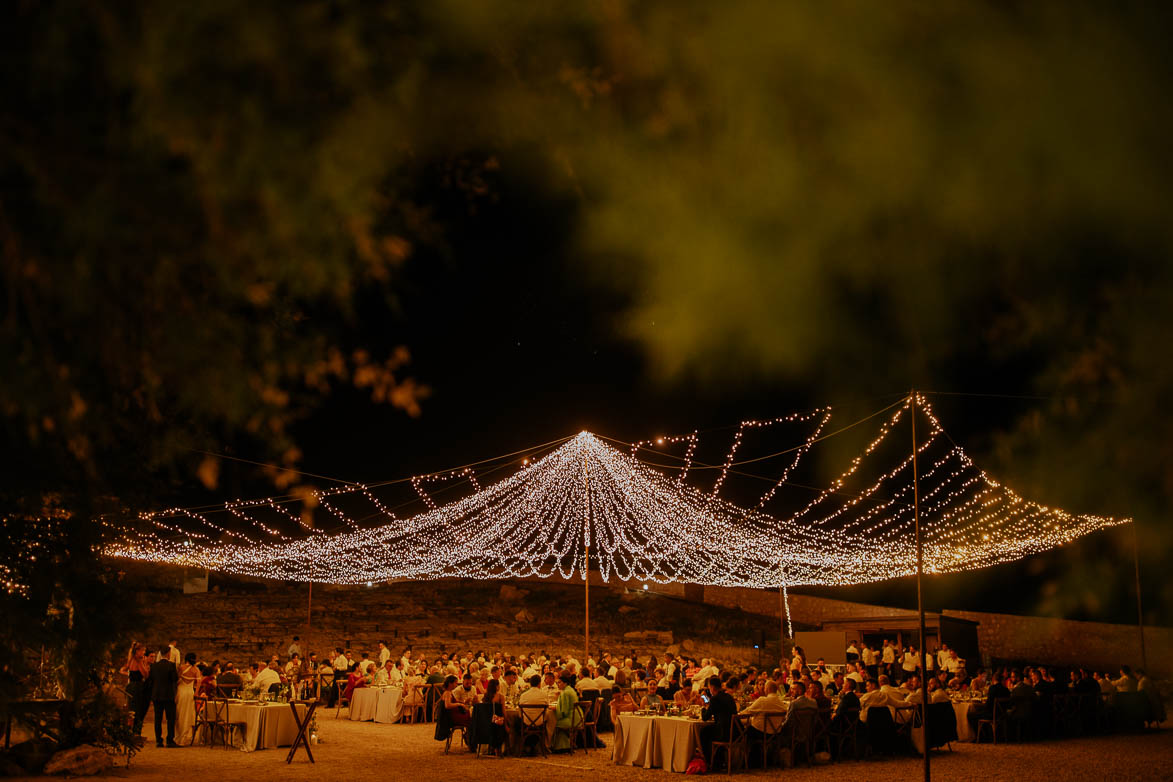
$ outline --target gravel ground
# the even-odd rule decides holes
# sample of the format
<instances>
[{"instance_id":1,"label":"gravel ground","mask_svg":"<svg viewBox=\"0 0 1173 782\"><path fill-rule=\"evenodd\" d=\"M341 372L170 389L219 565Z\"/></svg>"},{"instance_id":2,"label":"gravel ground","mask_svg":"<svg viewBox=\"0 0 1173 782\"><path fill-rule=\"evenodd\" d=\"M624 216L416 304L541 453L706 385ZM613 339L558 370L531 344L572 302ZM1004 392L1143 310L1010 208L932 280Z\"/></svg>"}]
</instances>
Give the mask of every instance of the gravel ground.
<instances>
[{"instance_id":1,"label":"gravel ground","mask_svg":"<svg viewBox=\"0 0 1173 782\"><path fill-rule=\"evenodd\" d=\"M385 782L389 780L477 782L481 780L610 780L632 782L681 778L668 772L612 765L609 749L543 759L481 758L456 747L445 757L442 745L432 740L433 725L387 725L334 720L332 710L319 717L319 732L325 741L314 748L316 763L311 765L302 751L291 765L285 765L286 749L268 750L251 753L202 747L158 749L151 743L133 759L130 769L116 768L104 777L150 782L197 779L207 782L229 782L233 780L344 780L348 782ZM1141 735L1102 737L1027 744L993 745L954 744L954 751L933 753L932 769L935 780L1092 780L1096 781L1173 779L1173 731L1165 729ZM841 763L826 767L748 772L749 777L834 782L845 779L907 782L921 777L921 758L907 758Z\"/></svg>"}]
</instances>

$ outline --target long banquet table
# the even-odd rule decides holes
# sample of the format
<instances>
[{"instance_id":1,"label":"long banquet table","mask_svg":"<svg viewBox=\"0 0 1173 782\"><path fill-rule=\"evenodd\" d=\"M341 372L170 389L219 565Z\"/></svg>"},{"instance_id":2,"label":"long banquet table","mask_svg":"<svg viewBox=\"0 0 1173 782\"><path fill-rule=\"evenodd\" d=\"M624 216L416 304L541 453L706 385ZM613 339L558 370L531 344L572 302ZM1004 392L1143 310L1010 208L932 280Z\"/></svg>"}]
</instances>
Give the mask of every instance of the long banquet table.
<instances>
[{"instance_id":1,"label":"long banquet table","mask_svg":"<svg viewBox=\"0 0 1173 782\"><path fill-rule=\"evenodd\" d=\"M684 772L697 748L701 746L700 737L701 728L709 723L685 717L665 716L647 716L625 713L620 715L614 726L613 763L620 765L641 766L645 768L662 768L669 771Z\"/></svg>"},{"instance_id":2,"label":"long banquet table","mask_svg":"<svg viewBox=\"0 0 1173 782\"><path fill-rule=\"evenodd\" d=\"M265 703L234 701L227 701L227 721L231 723L244 723L244 731L235 733L236 738L235 747L245 751L291 746L297 734L297 725L288 703ZM298 719L304 719L306 704L297 703Z\"/></svg>"},{"instance_id":3,"label":"long banquet table","mask_svg":"<svg viewBox=\"0 0 1173 782\"><path fill-rule=\"evenodd\" d=\"M403 691L402 687L389 686L385 687L366 687L354 689L349 708L349 719L355 721L372 721L380 723L393 723L398 721L401 715L403 704Z\"/></svg>"}]
</instances>

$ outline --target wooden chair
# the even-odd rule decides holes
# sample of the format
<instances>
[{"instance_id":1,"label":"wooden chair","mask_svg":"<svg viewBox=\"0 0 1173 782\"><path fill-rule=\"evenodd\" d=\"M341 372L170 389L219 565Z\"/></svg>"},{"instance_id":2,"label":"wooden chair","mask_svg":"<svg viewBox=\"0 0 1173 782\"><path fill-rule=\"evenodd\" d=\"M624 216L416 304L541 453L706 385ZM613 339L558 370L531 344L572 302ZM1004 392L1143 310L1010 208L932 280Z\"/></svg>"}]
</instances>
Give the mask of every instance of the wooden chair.
<instances>
[{"instance_id":1,"label":"wooden chair","mask_svg":"<svg viewBox=\"0 0 1173 782\"><path fill-rule=\"evenodd\" d=\"M600 713L602 709L603 701L600 697L587 702L587 706L583 709L584 717L582 725L583 743L584 749L597 749L600 745L598 734L598 728Z\"/></svg>"},{"instance_id":2,"label":"wooden chair","mask_svg":"<svg viewBox=\"0 0 1173 782\"><path fill-rule=\"evenodd\" d=\"M831 731L832 711L828 707L827 709L819 709L816 716L812 727L811 748L812 753L817 753L822 746L826 751L830 755L832 748Z\"/></svg>"},{"instance_id":3,"label":"wooden chair","mask_svg":"<svg viewBox=\"0 0 1173 782\"><path fill-rule=\"evenodd\" d=\"M537 746L543 756L547 756L549 752L547 728L547 706L543 704L520 704L519 708L521 719L521 732L520 739L522 748L524 748L526 740L531 735L537 737Z\"/></svg>"},{"instance_id":4,"label":"wooden chair","mask_svg":"<svg viewBox=\"0 0 1173 782\"><path fill-rule=\"evenodd\" d=\"M417 722L426 722L427 711L426 707L427 693L432 685L423 684L405 692L400 721L405 724L413 724ZM413 703L408 703L407 700L414 695L418 700Z\"/></svg>"},{"instance_id":5,"label":"wooden chair","mask_svg":"<svg viewBox=\"0 0 1173 782\"><path fill-rule=\"evenodd\" d=\"M570 725L565 727L559 726L555 726L555 737L560 733L565 733L568 739L571 755L575 752L578 746L579 737L583 734L583 727L585 723L584 705L581 701L577 701L574 706L574 711L570 721Z\"/></svg>"},{"instance_id":6,"label":"wooden chair","mask_svg":"<svg viewBox=\"0 0 1173 782\"><path fill-rule=\"evenodd\" d=\"M194 745L196 739L204 728L206 743L211 744L215 725L214 715L210 709L211 699L206 696L197 696L194 698L195 720L189 745Z\"/></svg>"},{"instance_id":7,"label":"wooden chair","mask_svg":"<svg viewBox=\"0 0 1173 782\"><path fill-rule=\"evenodd\" d=\"M713 741L710 750L709 767L712 772L716 770L716 759L718 751L723 750L725 754L727 773L732 774L733 764L735 755L739 760L742 768L748 768L748 731L751 715L738 714L731 719L729 727L730 731L728 741Z\"/></svg>"},{"instance_id":8,"label":"wooden chair","mask_svg":"<svg viewBox=\"0 0 1173 782\"><path fill-rule=\"evenodd\" d=\"M786 720L786 712L761 712L753 716L760 716L763 721L762 760L763 768L769 768L769 759L771 755L780 756L782 750L786 750L784 725Z\"/></svg>"},{"instance_id":9,"label":"wooden chair","mask_svg":"<svg viewBox=\"0 0 1173 782\"><path fill-rule=\"evenodd\" d=\"M984 728L988 727L992 743L996 744L1000 736L1005 737L1007 721L1007 708L1010 702L1010 698L998 698L993 700L991 716L980 718L977 722L977 727L974 739L976 743L981 743Z\"/></svg>"},{"instance_id":10,"label":"wooden chair","mask_svg":"<svg viewBox=\"0 0 1173 782\"><path fill-rule=\"evenodd\" d=\"M837 716L832 720L831 735L835 742L835 758L843 758L846 747L850 744L852 751L852 757L858 759L859 753L860 709L842 709Z\"/></svg>"},{"instance_id":11,"label":"wooden chair","mask_svg":"<svg viewBox=\"0 0 1173 782\"><path fill-rule=\"evenodd\" d=\"M788 741L792 764L797 762L800 749L808 766L812 764L814 726L818 711L814 709L799 709L792 712L786 722L784 729Z\"/></svg>"},{"instance_id":12,"label":"wooden chair","mask_svg":"<svg viewBox=\"0 0 1173 782\"><path fill-rule=\"evenodd\" d=\"M232 737L238 731L243 735L247 729L247 723L243 720L229 721L230 706L227 699L213 698L208 701L209 741L209 745L214 746L216 734L220 735L222 744L226 748L232 747Z\"/></svg>"}]
</instances>

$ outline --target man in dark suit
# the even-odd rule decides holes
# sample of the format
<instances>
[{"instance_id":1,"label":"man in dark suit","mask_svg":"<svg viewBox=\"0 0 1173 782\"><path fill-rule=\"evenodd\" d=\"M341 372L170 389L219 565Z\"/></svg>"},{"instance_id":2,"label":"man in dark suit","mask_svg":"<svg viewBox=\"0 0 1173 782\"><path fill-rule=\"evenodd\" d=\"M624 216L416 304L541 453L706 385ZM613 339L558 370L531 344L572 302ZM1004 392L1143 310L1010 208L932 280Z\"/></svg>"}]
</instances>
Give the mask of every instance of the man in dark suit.
<instances>
[{"instance_id":1,"label":"man in dark suit","mask_svg":"<svg viewBox=\"0 0 1173 782\"><path fill-rule=\"evenodd\" d=\"M216 677L216 684L218 688L224 688L222 692L234 691L240 689L242 685L242 680L240 676L236 671L233 663L229 662L225 664L225 670Z\"/></svg>"},{"instance_id":2,"label":"man in dark suit","mask_svg":"<svg viewBox=\"0 0 1173 782\"><path fill-rule=\"evenodd\" d=\"M994 672L991 677L991 682L987 692L987 697L984 703L972 706L967 715L970 726L971 735L976 736L977 724L980 719L988 719L993 716L996 700L1010 698L1011 692L1003 683L1002 677L999 672Z\"/></svg>"},{"instance_id":3,"label":"man in dark suit","mask_svg":"<svg viewBox=\"0 0 1173 782\"><path fill-rule=\"evenodd\" d=\"M726 741L730 738L731 722L736 716L738 711L736 702L730 694L723 689L722 683L719 677L713 676L708 681L709 692L707 705L702 709L702 719L711 720L713 724L704 727L701 732L702 747L706 757L711 757L711 746L713 741Z\"/></svg>"},{"instance_id":4,"label":"man in dark suit","mask_svg":"<svg viewBox=\"0 0 1173 782\"><path fill-rule=\"evenodd\" d=\"M170 646L165 644L160 649L160 659L151 665L150 672L146 686L146 690L151 693L154 710L154 724L157 747L164 747L162 735L162 721L165 713L167 718L167 747L178 747L174 740L176 717L176 701L178 678L178 672L174 663L168 658Z\"/></svg>"}]
</instances>

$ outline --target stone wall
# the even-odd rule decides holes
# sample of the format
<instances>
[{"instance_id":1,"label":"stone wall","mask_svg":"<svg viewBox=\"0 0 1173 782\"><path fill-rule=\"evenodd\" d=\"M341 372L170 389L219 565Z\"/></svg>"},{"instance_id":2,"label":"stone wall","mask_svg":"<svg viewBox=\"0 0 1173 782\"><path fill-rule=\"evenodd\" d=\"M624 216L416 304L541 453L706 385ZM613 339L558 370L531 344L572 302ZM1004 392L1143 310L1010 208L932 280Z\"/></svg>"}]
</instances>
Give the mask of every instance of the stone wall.
<instances>
[{"instance_id":1,"label":"stone wall","mask_svg":"<svg viewBox=\"0 0 1173 782\"><path fill-rule=\"evenodd\" d=\"M459 648L504 650L513 653L534 650L580 653L583 643L583 583L536 578L486 582L455 580L392 583L366 587L313 586L313 628L309 639L314 649L345 648L374 651L380 639L399 649L410 643L417 652L430 655ZM647 655L675 648L692 655L753 662L777 659L780 619L777 590L606 581L591 573L591 647ZM149 624L143 635L151 644L176 637L182 649L210 658L253 659L285 650L294 634L305 636L307 586L212 575L210 592L184 595L178 569L153 568L132 574L142 582L143 605ZM1080 665L1116 671L1121 663L1140 665L1139 642L1135 626L948 610L943 614L979 622L978 637L983 661L1027 661L1063 666ZM791 618L796 630L817 629L824 621L857 617L912 616L914 611L790 593ZM1149 669L1160 677L1173 677L1173 628L1146 629Z\"/></svg>"},{"instance_id":2,"label":"stone wall","mask_svg":"<svg viewBox=\"0 0 1173 782\"><path fill-rule=\"evenodd\" d=\"M1123 663L1140 668L1141 662L1139 634L1136 626L990 613L945 610L945 615L979 622L978 632L979 644L985 661L1032 661L1050 665L1087 667L1115 673ZM1173 628L1149 627L1145 629L1146 649L1150 672L1161 678L1173 677Z\"/></svg>"}]
</instances>

